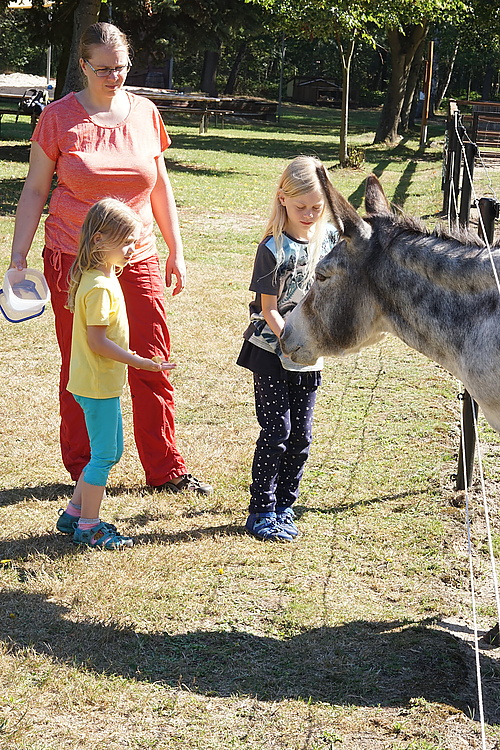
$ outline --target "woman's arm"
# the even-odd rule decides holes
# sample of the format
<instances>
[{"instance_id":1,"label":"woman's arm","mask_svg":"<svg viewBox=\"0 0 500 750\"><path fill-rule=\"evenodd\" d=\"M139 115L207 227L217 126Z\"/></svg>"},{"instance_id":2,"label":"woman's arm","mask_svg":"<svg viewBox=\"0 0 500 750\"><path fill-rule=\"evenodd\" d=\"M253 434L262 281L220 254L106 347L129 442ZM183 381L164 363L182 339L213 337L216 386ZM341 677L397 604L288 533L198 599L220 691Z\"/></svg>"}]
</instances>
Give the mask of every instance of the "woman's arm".
<instances>
[{"instance_id":1,"label":"woman's arm","mask_svg":"<svg viewBox=\"0 0 500 750\"><path fill-rule=\"evenodd\" d=\"M30 166L17 207L14 233L11 256L11 268L21 269L26 267L26 259L41 217L50 189L56 163L48 157L38 143L32 141L30 155Z\"/></svg>"},{"instance_id":2,"label":"woman's arm","mask_svg":"<svg viewBox=\"0 0 500 750\"><path fill-rule=\"evenodd\" d=\"M278 311L277 304L277 296L273 295L261 294L262 313L267 323L275 335L279 338L284 327L284 319Z\"/></svg>"},{"instance_id":3,"label":"woman's arm","mask_svg":"<svg viewBox=\"0 0 500 750\"><path fill-rule=\"evenodd\" d=\"M157 169L157 180L151 195L151 202L154 217L169 250L169 254L166 266L166 285L170 288L173 274L176 278L176 283L172 293L174 295L178 294L184 287L186 282L186 270L176 205L172 188L166 169L163 154L156 159Z\"/></svg>"},{"instance_id":4,"label":"woman's arm","mask_svg":"<svg viewBox=\"0 0 500 750\"><path fill-rule=\"evenodd\" d=\"M151 359L141 357L129 351L127 351L114 342L107 338L106 334L107 326L101 326L89 325L87 328L87 339L89 347L93 352L103 357L120 362L138 369L153 371L171 370L177 366L173 363L161 362L156 362Z\"/></svg>"}]
</instances>

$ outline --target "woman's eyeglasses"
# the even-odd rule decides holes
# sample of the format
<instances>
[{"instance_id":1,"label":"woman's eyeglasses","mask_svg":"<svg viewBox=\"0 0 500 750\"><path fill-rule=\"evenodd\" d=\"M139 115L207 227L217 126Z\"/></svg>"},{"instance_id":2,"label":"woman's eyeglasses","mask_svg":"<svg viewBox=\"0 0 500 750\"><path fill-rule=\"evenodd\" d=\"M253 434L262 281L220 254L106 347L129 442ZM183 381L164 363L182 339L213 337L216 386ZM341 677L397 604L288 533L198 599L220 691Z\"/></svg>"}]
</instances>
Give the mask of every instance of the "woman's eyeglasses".
<instances>
[{"instance_id":1,"label":"woman's eyeglasses","mask_svg":"<svg viewBox=\"0 0 500 750\"><path fill-rule=\"evenodd\" d=\"M113 74L122 75L128 73L131 67L130 63L125 64L127 65L118 66L114 68L100 68L96 69L91 65L89 61L85 59L84 61L91 69L97 77L107 77Z\"/></svg>"}]
</instances>

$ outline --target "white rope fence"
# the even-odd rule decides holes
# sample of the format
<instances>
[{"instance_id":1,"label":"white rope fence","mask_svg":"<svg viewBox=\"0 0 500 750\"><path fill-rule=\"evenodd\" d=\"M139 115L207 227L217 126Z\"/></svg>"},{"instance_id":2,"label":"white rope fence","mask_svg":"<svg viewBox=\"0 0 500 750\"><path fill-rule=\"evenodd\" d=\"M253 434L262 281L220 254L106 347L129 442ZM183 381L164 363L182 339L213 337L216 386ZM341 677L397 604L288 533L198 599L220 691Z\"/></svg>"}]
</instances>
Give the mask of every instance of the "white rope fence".
<instances>
[{"instance_id":1,"label":"white rope fence","mask_svg":"<svg viewBox=\"0 0 500 750\"><path fill-rule=\"evenodd\" d=\"M484 713L477 617L474 568L470 510L470 506L467 477L464 475L464 486L465 490L467 541L472 609L478 702L481 728L482 750L487 750ZM489 507L485 484L481 448L475 409L472 409L476 447L477 462L479 471L483 505L492 575L498 618L500 623L500 597L492 537ZM477 210L482 235L487 248L495 282L500 296L500 281L494 261L491 245L488 240L483 218L479 209L479 200L476 193L468 161L466 157L465 145L460 130L464 133L468 143L473 143L469 137L464 127L458 128L456 121L455 133L460 146L463 160L471 186L473 204ZM463 416L463 409L461 409L462 461L463 469L465 475L466 467L465 446ZM451 184L450 197L455 209L455 216L459 216L458 205L458 198L455 185L452 180ZM488 172L486 172L491 192L496 197ZM487 170L486 166L480 156L482 166ZM479 148L474 144L479 155ZM458 158L456 152L453 158Z\"/></svg>"}]
</instances>

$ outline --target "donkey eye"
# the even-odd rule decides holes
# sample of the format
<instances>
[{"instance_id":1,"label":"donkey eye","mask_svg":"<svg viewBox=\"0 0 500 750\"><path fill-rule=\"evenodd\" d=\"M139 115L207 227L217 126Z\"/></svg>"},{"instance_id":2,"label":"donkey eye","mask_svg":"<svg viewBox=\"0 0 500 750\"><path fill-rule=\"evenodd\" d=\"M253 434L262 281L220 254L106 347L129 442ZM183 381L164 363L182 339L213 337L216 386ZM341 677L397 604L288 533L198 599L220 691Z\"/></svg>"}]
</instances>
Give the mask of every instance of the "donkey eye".
<instances>
[{"instance_id":1,"label":"donkey eye","mask_svg":"<svg viewBox=\"0 0 500 750\"><path fill-rule=\"evenodd\" d=\"M318 272L316 272L315 277L318 282L321 282L326 281L326 276Z\"/></svg>"}]
</instances>

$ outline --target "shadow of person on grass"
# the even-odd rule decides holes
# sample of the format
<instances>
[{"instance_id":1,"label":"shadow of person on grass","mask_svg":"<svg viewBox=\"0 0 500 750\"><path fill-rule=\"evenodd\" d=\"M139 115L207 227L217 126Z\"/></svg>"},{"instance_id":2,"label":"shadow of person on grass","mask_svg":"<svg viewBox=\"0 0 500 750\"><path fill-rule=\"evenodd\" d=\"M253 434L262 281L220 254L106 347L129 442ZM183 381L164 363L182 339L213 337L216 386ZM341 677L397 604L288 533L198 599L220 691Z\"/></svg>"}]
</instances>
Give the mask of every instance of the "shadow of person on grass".
<instances>
[{"instance_id":1,"label":"shadow of person on grass","mask_svg":"<svg viewBox=\"0 0 500 750\"><path fill-rule=\"evenodd\" d=\"M83 548L73 545L71 535L59 533L56 528L57 514L55 512L51 528L44 534L34 534L0 541L0 561L13 567L17 570L21 581L24 575L23 561L32 555L41 554L45 555L51 559L57 559L70 555L81 554ZM186 530L170 532L155 531L138 533L133 533L134 545L154 543L160 545L178 544L188 542L195 542L203 538L214 538L222 536L242 536L246 534L243 525L229 524L222 524L218 526L197 526ZM142 514L141 517L136 516L131 520L136 524L145 525L149 518L147 514ZM189 511L183 515L190 517L194 514Z\"/></svg>"},{"instance_id":2,"label":"shadow of person on grass","mask_svg":"<svg viewBox=\"0 0 500 750\"><path fill-rule=\"evenodd\" d=\"M72 667L79 665L100 675L118 675L131 679L186 687L191 691L223 697L239 694L251 695L263 700L301 699L307 701L368 706L405 706L413 697L448 704L477 719L474 654L470 646L427 622L418 623L356 621L337 626L311 629L284 640L240 631L196 631L175 635L165 633L145 634L126 626L93 620L74 621L68 608L50 601L43 595L14 590L0 593L0 638L10 652L15 653L25 648ZM500 667L484 652L480 657L483 675L483 692L486 720L492 724L500 721Z\"/></svg>"}]
</instances>

